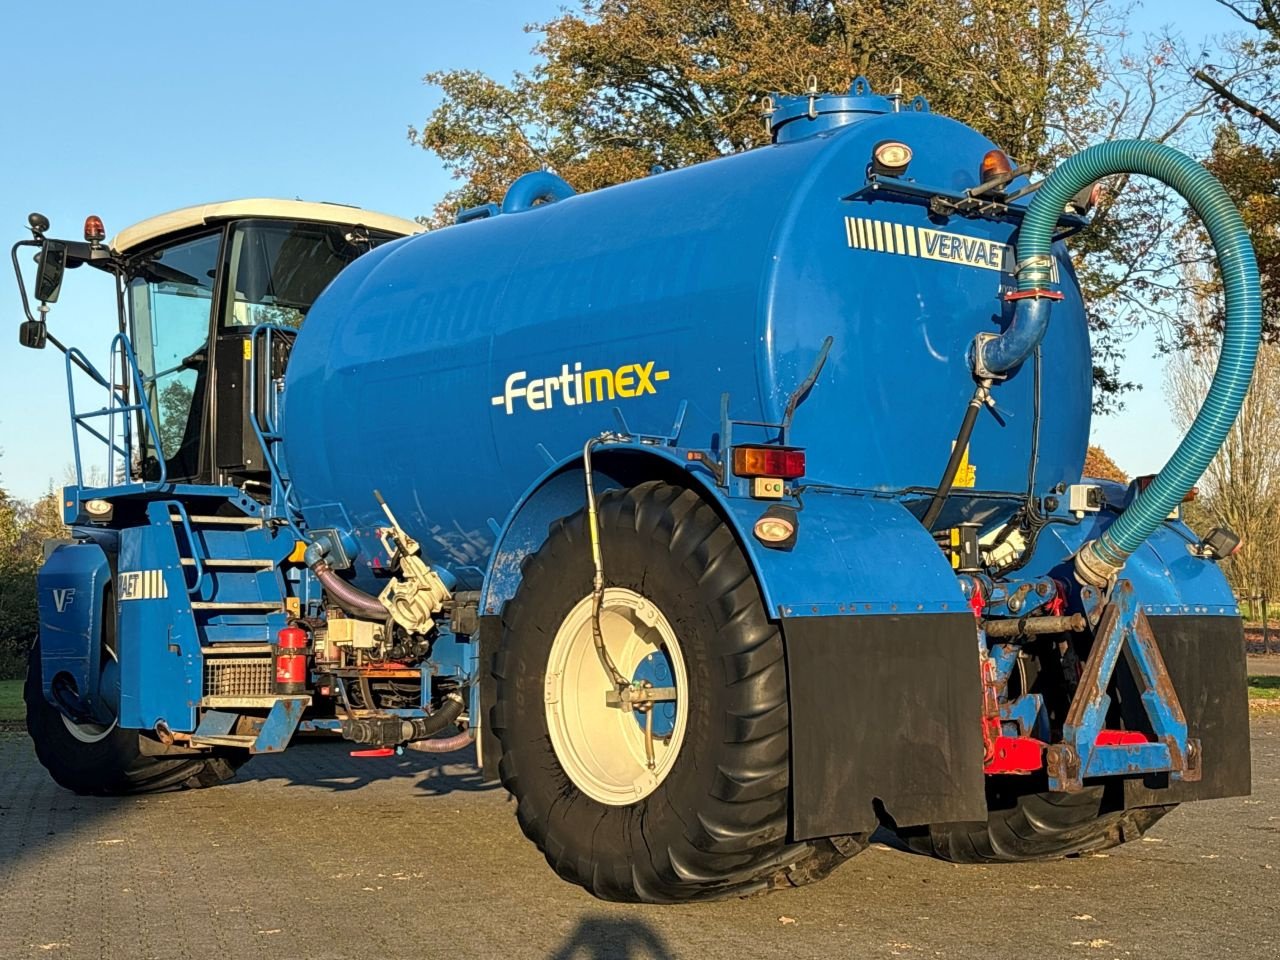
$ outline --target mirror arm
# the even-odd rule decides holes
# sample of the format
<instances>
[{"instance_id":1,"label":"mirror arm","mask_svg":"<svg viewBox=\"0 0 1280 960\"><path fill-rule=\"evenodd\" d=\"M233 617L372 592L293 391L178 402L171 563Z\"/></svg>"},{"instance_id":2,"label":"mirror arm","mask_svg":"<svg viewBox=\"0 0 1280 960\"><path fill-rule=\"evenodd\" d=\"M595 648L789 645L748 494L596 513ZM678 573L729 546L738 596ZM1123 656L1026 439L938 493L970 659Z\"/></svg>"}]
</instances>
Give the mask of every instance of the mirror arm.
<instances>
[{"instance_id":1,"label":"mirror arm","mask_svg":"<svg viewBox=\"0 0 1280 960\"><path fill-rule=\"evenodd\" d=\"M11 257L16 276L24 313L28 321L33 323L37 322L31 311L18 257L18 251L20 247L42 247L42 241L34 240L22 240L15 243L11 250Z\"/></svg>"}]
</instances>

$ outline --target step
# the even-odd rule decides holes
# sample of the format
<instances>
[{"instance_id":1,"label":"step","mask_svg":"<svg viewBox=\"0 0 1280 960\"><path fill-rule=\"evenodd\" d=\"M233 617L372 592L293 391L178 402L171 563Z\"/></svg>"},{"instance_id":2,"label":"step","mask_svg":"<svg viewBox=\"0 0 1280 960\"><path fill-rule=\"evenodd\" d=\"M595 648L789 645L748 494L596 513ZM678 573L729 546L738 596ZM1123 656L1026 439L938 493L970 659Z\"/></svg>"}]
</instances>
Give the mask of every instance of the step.
<instances>
[{"instance_id":1,"label":"step","mask_svg":"<svg viewBox=\"0 0 1280 960\"><path fill-rule=\"evenodd\" d=\"M249 528L263 527L264 521L262 517L238 516L200 515L188 515L187 519L194 526L235 526ZM182 521L182 515L170 512L169 516L171 521L177 523Z\"/></svg>"},{"instance_id":2,"label":"step","mask_svg":"<svg viewBox=\"0 0 1280 960\"><path fill-rule=\"evenodd\" d=\"M229 642L201 647L202 657L234 656L238 657L251 656L270 656L273 652L273 646L269 643L243 643Z\"/></svg>"},{"instance_id":3,"label":"step","mask_svg":"<svg viewBox=\"0 0 1280 960\"><path fill-rule=\"evenodd\" d=\"M232 707L251 708L271 708L280 697L274 694L259 696L214 695L205 696L201 699L200 706L207 708Z\"/></svg>"},{"instance_id":4,"label":"step","mask_svg":"<svg viewBox=\"0 0 1280 960\"><path fill-rule=\"evenodd\" d=\"M258 738L254 735L229 735L201 736L192 735L190 743L194 746L252 747Z\"/></svg>"},{"instance_id":5,"label":"step","mask_svg":"<svg viewBox=\"0 0 1280 960\"><path fill-rule=\"evenodd\" d=\"M274 562L268 559L248 558L205 558L201 560L202 567L217 569L223 568L230 569L251 569L262 570L274 568ZM185 557L180 559L183 566L194 567L196 562L193 558Z\"/></svg>"},{"instance_id":6,"label":"step","mask_svg":"<svg viewBox=\"0 0 1280 960\"><path fill-rule=\"evenodd\" d=\"M224 611L281 612L285 609L283 603L278 601L193 601L190 606L192 610L207 611Z\"/></svg>"}]
</instances>

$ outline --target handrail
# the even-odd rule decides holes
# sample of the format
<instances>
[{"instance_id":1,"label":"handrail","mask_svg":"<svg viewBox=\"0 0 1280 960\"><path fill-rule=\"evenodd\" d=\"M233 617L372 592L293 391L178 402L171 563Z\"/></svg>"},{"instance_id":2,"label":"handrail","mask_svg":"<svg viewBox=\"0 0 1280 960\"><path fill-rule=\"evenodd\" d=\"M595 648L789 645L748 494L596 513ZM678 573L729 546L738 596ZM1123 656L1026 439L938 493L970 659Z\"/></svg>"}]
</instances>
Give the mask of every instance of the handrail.
<instances>
[{"instance_id":1,"label":"handrail","mask_svg":"<svg viewBox=\"0 0 1280 960\"><path fill-rule=\"evenodd\" d=\"M192 566L195 572L194 582L186 584L188 594L196 595L199 591L205 572L200 545L196 538L188 513L182 503L176 500L166 501L166 507L170 510L176 510L191 549ZM184 568L183 575L186 583L186 576Z\"/></svg>"},{"instance_id":2,"label":"handrail","mask_svg":"<svg viewBox=\"0 0 1280 960\"><path fill-rule=\"evenodd\" d=\"M250 358L247 389L249 394L249 420L271 476L273 501L279 504L283 518L300 539L305 539L297 523L302 514L292 502L292 483L283 473L274 454L274 448L282 439L276 420L278 411L272 403L264 413L265 431L259 421L257 401L258 385L258 339L263 336L265 352L270 363L273 334L297 335L297 329L273 323L261 323L252 328L249 335L250 349Z\"/></svg>"},{"instance_id":3,"label":"handrail","mask_svg":"<svg viewBox=\"0 0 1280 960\"><path fill-rule=\"evenodd\" d=\"M153 447L157 451L160 474L157 480L142 484L144 489L157 489L167 483L167 470L155 422L145 398L143 383L131 343L125 333L119 332L112 337L108 367L115 369L118 361L122 370L128 371L138 402L130 403L127 393L107 379L77 347L68 348L66 352L66 373L72 432L73 452L78 486L84 487L84 474L80 443L80 431L84 430L108 447L107 474L108 484L112 483L116 475L116 455L122 459L126 474L131 470L133 459L134 430L130 414L140 412ZM73 373L75 366L108 391L107 406L81 413L77 408ZM107 417L106 434L89 424L90 419ZM122 417L117 441L116 416Z\"/></svg>"}]
</instances>

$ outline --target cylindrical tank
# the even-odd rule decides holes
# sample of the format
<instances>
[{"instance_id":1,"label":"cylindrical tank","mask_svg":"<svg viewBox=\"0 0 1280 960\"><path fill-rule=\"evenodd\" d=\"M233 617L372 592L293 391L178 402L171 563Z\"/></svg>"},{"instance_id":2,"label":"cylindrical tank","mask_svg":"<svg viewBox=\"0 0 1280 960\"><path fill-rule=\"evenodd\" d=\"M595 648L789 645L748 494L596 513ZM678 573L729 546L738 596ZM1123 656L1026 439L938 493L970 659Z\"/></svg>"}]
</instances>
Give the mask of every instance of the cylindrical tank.
<instances>
[{"instance_id":1,"label":"cylindrical tank","mask_svg":"<svg viewBox=\"0 0 1280 960\"><path fill-rule=\"evenodd\" d=\"M777 422L791 394L811 369L827 335L835 340L821 377L796 412L791 441L807 451L808 481L882 491L936 487L974 383L966 352L978 332L999 332L1011 321L1013 219L940 214L927 203L929 191L959 193L978 184L981 161L995 144L954 120L866 94L818 101L819 109L778 117L778 143L741 154L401 240L368 253L343 272L310 310L288 366L284 403L285 458L298 501L312 527L345 526L363 539L384 520L373 491L378 488L432 562L452 570L464 587L478 586L495 534L517 498L552 461L572 456L589 436L618 426L615 407L634 432L667 434L682 400L689 403L679 445L709 450L719 442L721 395L728 392L733 419ZM1083 304L1062 245L1056 252L1063 293L1044 343L1036 489L1079 479L1089 431L1092 365ZM1000 410L982 412L969 447L974 490L1025 494L1033 433L1033 365L1029 361L996 390ZM923 197L867 188L873 149L886 139L908 144L914 156L899 179L916 185ZM764 439L769 431L738 427L734 442ZM379 552L369 539L357 575Z\"/></svg>"}]
</instances>

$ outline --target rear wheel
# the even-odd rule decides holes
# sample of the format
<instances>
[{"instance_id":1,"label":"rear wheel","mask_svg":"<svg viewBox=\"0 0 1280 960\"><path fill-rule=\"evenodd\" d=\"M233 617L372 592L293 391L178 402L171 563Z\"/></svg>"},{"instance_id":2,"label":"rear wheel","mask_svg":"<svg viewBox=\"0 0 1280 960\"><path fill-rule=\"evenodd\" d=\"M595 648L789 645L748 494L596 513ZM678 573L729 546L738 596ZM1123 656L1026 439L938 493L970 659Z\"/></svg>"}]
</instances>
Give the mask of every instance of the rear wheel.
<instances>
[{"instance_id":1,"label":"rear wheel","mask_svg":"<svg viewBox=\"0 0 1280 960\"><path fill-rule=\"evenodd\" d=\"M1060 858L1104 850L1139 838L1176 805L1108 811L1104 803L1106 792L1103 786L1093 786L1076 793L1029 793L1016 798L1011 805L990 811L987 821L936 824L914 830L899 831L901 837L912 850L957 863L1017 862Z\"/></svg>"},{"instance_id":2,"label":"rear wheel","mask_svg":"<svg viewBox=\"0 0 1280 960\"><path fill-rule=\"evenodd\" d=\"M767 617L753 575L734 537L712 508L691 491L656 482L601 496L599 513L607 582L600 620L602 639L616 668L635 688L646 687L661 697L647 710L623 709L594 645L591 611L592 565L584 512L557 522L541 549L525 561L520 587L504 613L504 635L494 664L498 692L491 722L502 746L501 776L517 800L520 825L561 876L608 900L670 902L740 895L821 879L867 844L865 836L789 844L789 719L785 668L780 631Z\"/></svg>"},{"instance_id":3,"label":"rear wheel","mask_svg":"<svg viewBox=\"0 0 1280 960\"><path fill-rule=\"evenodd\" d=\"M135 730L121 729L115 719L108 723L74 722L46 701L42 688L40 645L38 639L31 649L24 692L27 725L38 759L59 785L80 795L124 795L175 789L212 786L231 778L249 756L235 751L193 755L166 755L164 746ZM104 623L110 626L101 651L104 661L115 660L114 614L109 597L104 606Z\"/></svg>"}]
</instances>

